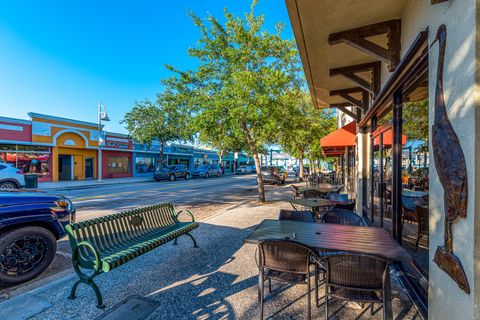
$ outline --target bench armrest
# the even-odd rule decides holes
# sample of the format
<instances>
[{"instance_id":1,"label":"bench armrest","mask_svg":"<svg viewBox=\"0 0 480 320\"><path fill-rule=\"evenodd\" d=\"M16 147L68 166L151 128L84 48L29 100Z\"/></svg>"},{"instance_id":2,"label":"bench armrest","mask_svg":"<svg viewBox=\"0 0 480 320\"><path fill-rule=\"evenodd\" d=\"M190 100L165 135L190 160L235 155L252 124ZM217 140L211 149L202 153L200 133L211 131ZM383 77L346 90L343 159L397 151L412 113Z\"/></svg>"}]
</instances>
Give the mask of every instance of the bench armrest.
<instances>
[{"instance_id":1,"label":"bench armrest","mask_svg":"<svg viewBox=\"0 0 480 320\"><path fill-rule=\"evenodd\" d=\"M79 251L81 247L86 247L86 250L92 252L94 256L94 261L92 261L93 265L94 274L96 274L100 273L102 269L101 258L99 251L97 250L93 244L88 241L80 241L76 246L73 251L72 256L73 267L78 274L80 275L84 275L79 268L79 266L81 267L85 267L81 265L81 259L79 256Z\"/></svg>"},{"instance_id":2,"label":"bench armrest","mask_svg":"<svg viewBox=\"0 0 480 320\"><path fill-rule=\"evenodd\" d=\"M176 218L174 219L178 221L178 217L180 214L185 212L186 213L191 217L193 223L194 221L195 223L195 219L192 213L188 210L187 210L183 209L185 210L180 210L180 211L176 213L175 217Z\"/></svg>"}]
</instances>

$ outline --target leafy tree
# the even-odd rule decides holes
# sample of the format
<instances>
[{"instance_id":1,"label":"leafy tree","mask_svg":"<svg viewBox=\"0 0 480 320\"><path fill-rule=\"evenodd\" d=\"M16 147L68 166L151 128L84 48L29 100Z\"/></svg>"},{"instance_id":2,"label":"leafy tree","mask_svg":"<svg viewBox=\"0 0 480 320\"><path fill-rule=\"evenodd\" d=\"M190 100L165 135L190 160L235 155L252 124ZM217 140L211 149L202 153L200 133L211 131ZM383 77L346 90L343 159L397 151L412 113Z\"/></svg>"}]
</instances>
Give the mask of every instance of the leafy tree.
<instances>
[{"instance_id":1,"label":"leafy tree","mask_svg":"<svg viewBox=\"0 0 480 320\"><path fill-rule=\"evenodd\" d=\"M127 112L122 121L129 133L135 141L147 145L149 148L154 140L160 142L160 167L163 167L164 159L164 145L168 142L183 140L191 140L191 133L184 113L172 105L168 103L163 94L159 94L155 103L149 100L145 100L140 102L135 102L134 106L131 111ZM160 102L165 102L165 105L161 105Z\"/></svg>"},{"instance_id":2,"label":"leafy tree","mask_svg":"<svg viewBox=\"0 0 480 320\"><path fill-rule=\"evenodd\" d=\"M289 112L284 118L283 129L279 135L279 142L288 153L300 160L300 177L303 178L303 160L307 157L310 161L310 168L314 169L313 162L322 157L320 143L320 139L327 134L335 130L336 123L334 113L330 110L317 110L313 108L310 95L304 91L294 93L290 97L290 103Z\"/></svg>"},{"instance_id":3,"label":"leafy tree","mask_svg":"<svg viewBox=\"0 0 480 320\"><path fill-rule=\"evenodd\" d=\"M264 203L265 197L260 166L259 153L267 143L274 142L279 130L283 130L281 125L283 117L289 112L288 93L300 86L298 75L300 71L295 43L291 40L285 40L280 37L284 25L278 24L275 33L271 33L263 28L264 16L256 16L254 10L257 1L253 1L250 11L243 18L232 14L225 8L224 13L225 23L210 15L204 20L190 12L194 24L199 28L201 35L196 45L188 50L188 55L198 59L198 67L193 70L182 71L172 66L166 66L174 74L162 83L173 92L177 99L178 103L188 107L196 127L201 129L199 135L213 145L218 145L226 137L231 138L246 148L245 152L253 155L257 173L259 200ZM214 135L217 129L221 131L221 135ZM198 124L205 121L205 128ZM217 126L212 130L211 125Z\"/></svg>"}]
</instances>

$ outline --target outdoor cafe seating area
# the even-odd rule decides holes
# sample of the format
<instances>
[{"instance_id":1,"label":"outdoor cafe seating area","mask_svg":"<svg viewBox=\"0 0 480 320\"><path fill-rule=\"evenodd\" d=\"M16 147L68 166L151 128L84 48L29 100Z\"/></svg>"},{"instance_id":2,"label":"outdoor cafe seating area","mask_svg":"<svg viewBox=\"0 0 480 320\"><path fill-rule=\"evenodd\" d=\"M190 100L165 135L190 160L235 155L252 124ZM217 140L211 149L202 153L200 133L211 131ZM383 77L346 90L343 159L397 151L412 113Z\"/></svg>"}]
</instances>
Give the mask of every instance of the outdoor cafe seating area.
<instances>
[{"instance_id":1,"label":"outdoor cafe seating area","mask_svg":"<svg viewBox=\"0 0 480 320\"><path fill-rule=\"evenodd\" d=\"M331 301L338 300L357 303L360 308L370 311L371 315L381 311L384 319L392 319L390 271L395 264L407 263L411 258L405 249L391 237L386 229L372 225L369 221L354 211L355 202L348 198L348 194L342 193L343 186L324 183L312 184L310 178L305 186L291 184L292 196L283 200L291 204L292 210L281 209L277 219L264 219L244 241L257 244L257 262L259 269L259 299L261 306L261 318L269 316L263 313L263 305L266 295L271 293L272 280L294 284L306 285L306 313L309 319L312 313L311 308L325 308L325 319L335 312L330 305ZM265 289L267 284L269 289L267 294ZM320 294L319 286L324 286Z\"/></svg>"}]
</instances>

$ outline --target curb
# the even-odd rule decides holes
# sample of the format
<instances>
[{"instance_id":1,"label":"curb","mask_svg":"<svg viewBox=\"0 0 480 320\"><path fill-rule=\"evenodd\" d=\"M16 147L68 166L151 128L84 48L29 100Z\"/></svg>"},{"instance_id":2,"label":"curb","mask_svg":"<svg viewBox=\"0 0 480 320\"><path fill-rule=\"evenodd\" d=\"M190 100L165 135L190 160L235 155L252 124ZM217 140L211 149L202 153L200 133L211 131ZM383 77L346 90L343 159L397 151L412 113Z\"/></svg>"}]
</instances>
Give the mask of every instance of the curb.
<instances>
[{"instance_id":1,"label":"curb","mask_svg":"<svg viewBox=\"0 0 480 320\"><path fill-rule=\"evenodd\" d=\"M42 188L37 188L32 190L38 191L42 191L61 190L76 190L85 189L96 188L109 185L124 184L122 183L132 184L137 183L154 182L154 180L149 178L149 179L142 180L138 180L126 182L125 181L119 182L118 181L112 182L103 183L95 184L87 184L75 186L68 186L64 187L58 186Z\"/></svg>"}]
</instances>

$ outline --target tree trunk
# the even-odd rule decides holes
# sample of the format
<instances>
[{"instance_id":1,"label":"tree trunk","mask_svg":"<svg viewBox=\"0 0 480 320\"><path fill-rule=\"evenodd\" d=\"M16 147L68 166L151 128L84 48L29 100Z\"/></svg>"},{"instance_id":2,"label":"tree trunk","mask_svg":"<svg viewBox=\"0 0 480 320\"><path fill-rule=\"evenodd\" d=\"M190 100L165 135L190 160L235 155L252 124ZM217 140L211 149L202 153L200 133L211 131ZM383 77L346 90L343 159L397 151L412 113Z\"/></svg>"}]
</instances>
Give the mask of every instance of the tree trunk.
<instances>
[{"instance_id":1,"label":"tree trunk","mask_svg":"<svg viewBox=\"0 0 480 320\"><path fill-rule=\"evenodd\" d=\"M159 158L160 164L160 169L163 169L164 155L164 144L165 143L161 142L160 147L160 154Z\"/></svg>"},{"instance_id":2,"label":"tree trunk","mask_svg":"<svg viewBox=\"0 0 480 320\"><path fill-rule=\"evenodd\" d=\"M224 152L225 151L221 150L218 152L219 162L219 166L223 166L222 160L223 162L223 156Z\"/></svg>"},{"instance_id":3,"label":"tree trunk","mask_svg":"<svg viewBox=\"0 0 480 320\"><path fill-rule=\"evenodd\" d=\"M255 164L256 169L257 181L258 193L259 201L263 203L264 201L265 203L265 193L262 176L259 156L257 148L253 139L246 124L247 123L242 123L242 129L245 135L248 144L252 152Z\"/></svg>"},{"instance_id":4,"label":"tree trunk","mask_svg":"<svg viewBox=\"0 0 480 320\"><path fill-rule=\"evenodd\" d=\"M259 158L258 153L256 150L253 154L255 164L257 175L257 180L259 200L261 202L265 202L265 194L262 176L261 171L260 161Z\"/></svg>"},{"instance_id":5,"label":"tree trunk","mask_svg":"<svg viewBox=\"0 0 480 320\"><path fill-rule=\"evenodd\" d=\"M299 154L300 157L299 162L299 177L302 181L303 180L304 174L303 160L304 156L303 152L302 150Z\"/></svg>"},{"instance_id":6,"label":"tree trunk","mask_svg":"<svg viewBox=\"0 0 480 320\"><path fill-rule=\"evenodd\" d=\"M390 150L388 150L386 151L385 162L385 178L388 179L390 178L390 157L391 153Z\"/></svg>"},{"instance_id":7,"label":"tree trunk","mask_svg":"<svg viewBox=\"0 0 480 320\"><path fill-rule=\"evenodd\" d=\"M313 160L311 158L309 159L310 165L310 174L316 173L315 172L315 168Z\"/></svg>"}]
</instances>

